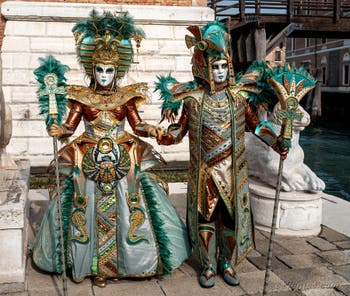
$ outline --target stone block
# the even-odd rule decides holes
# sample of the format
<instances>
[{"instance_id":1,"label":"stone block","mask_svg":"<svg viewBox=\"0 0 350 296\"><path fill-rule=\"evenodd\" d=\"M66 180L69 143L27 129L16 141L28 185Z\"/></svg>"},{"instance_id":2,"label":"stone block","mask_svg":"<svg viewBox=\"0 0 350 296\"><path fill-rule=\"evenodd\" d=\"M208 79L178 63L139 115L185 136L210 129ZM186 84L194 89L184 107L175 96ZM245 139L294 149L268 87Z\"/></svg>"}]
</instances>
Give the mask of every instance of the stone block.
<instances>
[{"instance_id":1,"label":"stone block","mask_svg":"<svg viewBox=\"0 0 350 296\"><path fill-rule=\"evenodd\" d=\"M175 59L175 67L176 71L186 71L191 72L192 65L191 64L191 56L189 55L187 56L176 56Z\"/></svg>"},{"instance_id":2,"label":"stone block","mask_svg":"<svg viewBox=\"0 0 350 296\"><path fill-rule=\"evenodd\" d=\"M26 53L30 52L30 38L28 37L10 36L6 36L5 34L2 45L2 51L3 53L8 52Z\"/></svg>"},{"instance_id":3,"label":"stone block","mask_svg":"<svg viewBox=\"0 0 350 296\"><path fill-rule=\"evenodd\" d=\"M28 22L16 21L9 21L6 23L5 30L5 35L9 35L30 36L41 36L45 35L46 31L46 23L36 22L26 21Z\"/></svg>"},{"instance_id":4,"label":"stone block","mask_svg":"<svg viewBox=\"0 0 350 296\"><path fill-rule=\"evenodd\" d=\"M341 285L343 286L338 286L335 288L336 290L341 292L345 295L350 295L350 285Z\"/></svg>"},{"instance_id":5,"label":"stone block","mask_svg":"<svg viewBox=\"0 0 350 296\"><path fill-rule=\"evenodd\" d=\"M309 237L311 238L307 238L306 241L321 251L324 251L337 249L337 247L333 244L322 238L318 237Z\"/></svg>"},{"instance_id":6,"label":"stone block","mask_svg":"<svg viewBox=\"0 0 350 296\"><path fill-rule=\"evenodd\" d=\"M28 149L28 139L26 138L16 138L12 137L10 142L8 146L6 148L7 151L13 155L24 155L27 153Z\"/></svg>"},{"instance_id":7,"label":"stone block","mask_svg":"<svg viewBox=\"0 0 350 296\"><path fill-rule=\"evenodd\" d=\"M2 242L0 247L0 251L2 254L6 254L6 256L1 256L0 263L0 286L3 284L8 284L13 289L13 284L17 285L21 283L24 288L25 276L24 251L23 230L20 230L0 230L0 237Z\"/></svg>"},{"instance_id":8,"label":"stone block","mask_svg":"<svg viewBox=\"0 0 350 296\"><path fill-rule=\"evenodd\" d=\"M33 165L34 166L42 167L46 167L49 165L53 158L52 154L50 155L28 155L26 156L30 161Z\"/></svg>"},{"instance_id":9,"label":"stone block","mask_svg":"<svg viewBox=\"0 0 350 296\"><path fill-rule=\"evenodd\" d=\"M146 39L150 40L153 39L173 39L175 38L174 33L174 27L172 26L168 26L153 24L155 25L143 25L140 27L144 30L146 37ZM141 48L142 46L142 41L141 43Z\"/></svg>"},{"instance_id":10,"label":"stone block","mask_svg":"<svg viewBox=\"0 0 350 296\"><path fill-rule=\"evenodd\" d=\"M17 174L11 174L11 181L8 185L6 182L8 189L8 193L5 200L2 200L0 207L0 254L3 254L0 257L0 284L6 284L8 289L14 289L16 290L11 292L21 292L15 287L21 287L24 291L25 271L25 256L27 240L27 227L28 223L27 219L28 215L26 205L28 193L28 183L30 163L26 160L16 161L17 169ZM10 173L7 169L1 168L1 174L5 176ZM2 186L4 185L2 180Z\"/></svg>"},{"instance_id":11,"label":"stone block","mask_svg":"<svg viewBox=\"0 0 350 296\"><path fill-rule=\"evenodd\" d=\"M350 285L350 264L346 264L348 265L335 266L331 269L337 274L340 275L346 279L349 283Z\"/></svg>"},{"instance_id":12,"label":"stone block","mask_svg":"<svg viewBox=\"0 0 350 296\"><path fill-rule=\"evenodd\" d=\"M38 105L37 103L35 104L13 104L11 105L12 115L13 120L17 120L34 119L39 119L38 113L39 113Z\"/></svg>"},{"instance_id":13,"label":"stone block","mask_svg":"<svg viewBox=\"0 0 350 296\"><path fill-rule=\"evenodd\" d=\"M174 57L161 57L154 56L150 57L144 57L143 61L141 62L140 60L140 65L144 71L158 72L159 71L170 71L175 68L176 63ZM156 80L156 74L153 79Z\"/></svg>"},{"instance_id":14,"label":"stone block","mask_svg":"<svg viewBox=\"0 0 350 296\"><path fill-rule=\"evenodd\" d=\"M342 249L350 249L350 240L346 241L338 242L334 242L334 244L338 247Z\"/></svg>"},{"instance_id":15,"label":"stone block","mask_svg":"<svg viewBox=\"0 0 350 296\"><path fill-rule=\"evenodd\" d=\"M3 69L9 68L12 69L26 69L29 67L30 63L30 55L28 54L14 53L4 52L2 55L2 65Z\"/></svg>"},{"instance_id":16,"label":"stone block","mask_svg":"<svg viewBox=\"0 0 350 296\"><path fill-rule=\"evenodd\" d=\"M272 292L267 295L271 296L305 296L305 295L301 293L303 292L295 291L279 291L275 292ZM261 293L255 293L257 294L249 295L250 296L260 296L263 294Z\"/></svg>"},{"instance_id":17,"label":"stone block","mask_svg":"<svg viewBox=\"0 0 350 296\"><path fill-rule=\"evenodd\" d=\"M340 217L350 217L350 209L348 201L332 195L322 194L323 211L323 215L322 224L326 225L331 228L345 235L350 237L350 228L348 227L348 223L344 223L344 219L340 219Z\"/></svg>"},{"instance_id":18,"label":"stone block","mask_svg":"<svg viewBox=\"0 0 350 296\"><path fill-rule=\"evenodd\" d=\"M318 255L320 256L330 263L334 265L341 265L350 264L350 250L333 250L331 251L322 252Z\"/></svg>"},{"instance_id":19,"label":"stone block","mask_svg":"<svg viewBox=\"0 0 350 296\"><path fill-rule=\"evenodd\" d=\"M265 271L258 271L254 272L245 273L240 275L240 287L249 295L257 293L261 293L263 289L264 283ZM280 278L279 279L273 271L270 274L268 290L268 294L275 292L279 294L284 291L290 291L290 289Z\"/></svg>"},{"instance_id":20,"label":"stone block","mask_svg":"<svg viewBox=\"0 0 350 296\"><path fill-rule=\"evenodd\" d=\"M174 26L174 35L175 39L179 40L183 40L184 42L185 38L186 33L187 35L191 35L191 34L187 29L185 26Z\"/></svg>"},{"instance_id":21,"label":"stone block","mask_svg":"<svg viewBox=\"0 0 350 296\"><path fill-rule=\"evenodd\" d=\"M270 239L265 239L259 240L261 239L256 239L255 241L256 247L256 251L265 256L266 256L268 252L269 240ZM284 255L291 254L291 252L279 244L275 242L273 246L273 254L277 256L278 255Z\"/></svg>"},{"instance_id":22,"label":"stone block","mask_svg":"<svg viewBox=\"0 0 350 296\"><path fill-rule=\"evenodd\" d=\"M28 296L27 292L25 290L25 286L24 282L21 282L17 283L0 283L0 295L4 295L4 296L8 295L13 296Z\"/></svg>"},{"instance_id":23,"label":"stone block","mask_svg":"<svg viewBox=\"0 0 350 296\"><path fill-rule=\"evenodd\" d=\"M292 254L305 254L314 253L318 251L319 250L313 247L313 246L309 244L303 239L299 237L290 237L276 236L275 241L276 243L282 247L287 250Z\"/></svg>"},{"instance_id":24,"label":"stone block","mask_svg":"<svg viewBox=\"0 0 350 296\"><path fill-rule=\"evenodd\" d=\"M325 265L326 261L315 254L299 254L295 255L278 255L277 258L291 268L295 269L302 268L316 267L320 267Z\"/></svg>"},{"instance_id":25,"label":"stone block","mask_svg":"<svg viewBox=\"0 0 350 296\"><path fill-rule=\"evenodd\" d=\"M336 286L343 285L348 283L345 279L335 274L330 270L325 267L321 267L317 268L294 269L290 270L276 270L275 272L279 278L281 278L288 286L294 290L301 290L331 288Z\"/></svg>"},{"instance_id":26,"label":"stone block","mask_svg":"<svg viewBox=\"0 0 350 296\"><path fill-rule=\"evenodd\" d=\"M53 156L53 138L48 136L44 137L36 138L29 138L28 153L33 154L48 154Z\"/></svg>"},{"instance_id":27,"label":"stone block","mask_svg":"<svg viewBox=\"0 0 350 296\"><path fill-rule=\"evenodd\" d=\"M343 294L338 292L334 289L308 289L310 290L303 291L303 295L308 296L343 296Z\"/></svg>"},{"instance_id":28,"label":"stone block","mask_svg":"<svg viewBox=\"0 0 350 296\"><path fill-rule=\"evenodd\" d=\"M159 40L149 40L145 39L144 41L143 39L141 46L139 50L139 54L141 55L145 55L150 56L154 55L158 56L159 54Z\"/></svg>"},{"instance_id":29,"label":"stone block","mask_svg":"<svg viewBox=\"0 0 350 296\"><path fill-rule=\"evenodd\" d=\"M65 38L63 45L63 53L68 54L74 55L76 54L76 50L75 43L73 38Z\"/></svg>"},{"instance_id":30,"label":"stone block","mask_svg":"<svg viewBox=\"0 0 350 296\"><path fill-rule=\"evenodd\" d=\"M73 35L72 30L72 23L58 22L42 22L41 25L46 26L46 32L45 32L48 37L55 37L59 38L64 37L72 37Z\"/></svg>"},{"instance_id":31,"label":"stone block","mask_svg":"<svg viewBox=\"0 0 350 296\"><path fill-rule=\"evenodd\" d=\"M33 120L29 121L25 120L13 120L13 137L43 137L47 136L46 128L45 123L43 120Z\"/></svg>"},{"instance_id":32,"label":"stone block","mask_svg":"<svg viewBox=\"0 0 350 296\"><path fill-rule=\"evenodd\" d=\"M254 272L258 271L259 269L251 263L246 259L244 259L239 265L235 267L235 270L238 274L239 275L243 273Z\"/></svg>"},{"instance_id":33,"label":"stone block","mask_svg":"<svg viewBox=\"0 0 350 296\"><path fill-rule=\"evenodd\" d=\"M170 40L166 42L159 41L159 55L171 56L173 55L177 56L182 55L185 53L189 52L184 41L176 40Z\"/></svg>"},{"instance_id":34,"label":"stone block","mask_svg":"<svg viewBox=\"0 0 350 296\"><path fill-rule=\"evenodd\" d=\"M250 257L248 260L255 266L260 270L266 270L266 266L267 258L266 256L260 256L258 257ZM271 264L272 270L283 269L288 269L289 267L282 262L278 260L275 256L273 256L271 262Z\"/></svg>"},{"instance_id":35,"label":"stone block","mask_svg":"<svg viewBox=\"0 0 350 296\"><path fill-rule=\"evenodd\" d=\"M92 295L97 296L113 295L117 291L118 296L130 296L130 288L132 282L132 293L135 295L146 295L163 296L164 294L158 283L154 278L150 280L146 280L147 284L143 281L121 280L115 283L109 281L108 284L105 288L100 288L96 286L92 287L93 291Z\"/></svg>"},{"instance_id":36,"label":"stone block","mask_svg":"<svg viewBox=\"0 0 350 296\"><path fill-rule=\"evenodd\" d=\"M323 238L330 242L348 241L349 239L347 236L333 229L326 226L327 225L322 225L322 227L319 237Z\"/></svg>"},{"instance_id":37,"label":"stone block","mask_svg":"<svg viewBox=\"0 0 350 296\"><path fill-rule=\"evenodd\" d=\"M72 42L72 38L68 38L46 37L32 37L31 39L30 46L31 52L39 52L44 54L42 55L49 54L55 54L64 52L63 48L64 48L66 42L70 43Z\"/></svg>"},{"instance_id":38,"label":"stone block","mask_svg":"<svg viewBox=\"0 0 350 296\"><path fill-rule=\"evenodd\" d=\"M247 258L259 257L263 255L261 254L256 250L254 249L252 250L248 253Z\"/></svg>"},{"instance_id":39,"label":"stone block","mask_svg":"<svg viewBox=\"0 0 350 296\"><path fill-rule=\"evenodd\" d=\"M36 93L37 89L37 86L16 86L11 88L12 93L11 98L11 102L16 104L17 103L33 103L38 104L38 101ZM14 113L13 116L15 115Z\"/></svg>"},{"instance_id":40,"label":"stone block","mask_svg":"<svg viewBox=\"0 0 350 296\"><path fill-rule=\"evenodd\" d=\"M26 86L33 80L31 71L26 69L4 69L3 72L3 84L6 85Z\"/></svg>"},{"instance_id":41,"label":"stone block","mask_svg":"<svg viewBox=\"0 0 350 296\"><path fill-rule=\"evenodd\" d=\"M170 278L164 278L160 281L158 283L162 290L165 295L175 295L179 296L196 295L208 296L217 295L226 295L230 294L235 295L243 295L246 293L239 286L235 287L230 287L226 285L223 281L221 277L217 276L215 279L215 286L209 289L203 289L199 284L197 280L197 275L189 276L187 274L183 274L174 279Z\"/></svg>"},{"instance_id":42,"label":"stone block","mask_svg":"<svg viewBox=\"0 0 350 296\"><path fill-rule=\"evenodd\" d=\"M5 102L5 103L9 103L9 105L12 101L12 86L4 86L3 84L2 89L4 98Z\"/></svg>"}]
</instances>

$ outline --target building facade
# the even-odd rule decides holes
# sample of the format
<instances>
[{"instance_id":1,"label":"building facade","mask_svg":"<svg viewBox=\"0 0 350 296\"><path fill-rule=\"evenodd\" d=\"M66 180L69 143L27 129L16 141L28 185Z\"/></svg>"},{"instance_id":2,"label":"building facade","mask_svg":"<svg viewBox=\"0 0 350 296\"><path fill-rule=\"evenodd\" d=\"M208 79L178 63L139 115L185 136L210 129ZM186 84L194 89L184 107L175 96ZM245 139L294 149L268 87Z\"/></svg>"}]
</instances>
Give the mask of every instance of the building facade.
<instances>
[{"instance_id":1,"label":"building facade","mask_svg":"<svg viewBox=\"0 0 350 296\"><path fill-rule=\"evenodd\" d=\"M181 83L193 79L191 68L191 54L185 43L186 28L191 25L202 25L214 19L214 12L200 1L191 0L163 1L143 1L123 1L123 4L105 4L107 1L89 1L85 3L72 1L50 2L9 1L3 2L1 6L2 15L6 22L2 46L2 89L4 94L5 102L9 104L12 110L13 126L12 137L6 151L16 158L30 159L32 167L47 166L52 158L52 139L47 135L44 120L39 114L38 103L36 93L38 85L32 71L39 66L38 58L51 54L64 64L68 65L71 70L67 74L68 84L86 85L87 83L81 68L77 61L74 40L71 30L75 22L86 18L92 9L116 11L129 11L138 26L142 27L147 37L142 42L134 64L126 77L121 84L126 84L138 82L147 82L150 89L150 103L141 107L140 114L143 119L154 124L158 123L160 118L160 101L158 96L154 91L154 82L159 74L167 75L170 71ZM188 161L188 140L174 147L158 146L154 140L148 139L163 156L168 161ZM131 2L141 5L124 5Z\"/></svg>"},{"instance_id":2,"label":"building facade","mask_svg":"<svg viewBox=\"0 0 350 296\"><path fill-rule=\"evenodd\" d=\"M346 113L350 105L349 94L350 96L350 39L305 38L289 38L287 41L286 60L293 63L297 66L303 66L317 78L320 89L320 96L319 103L316 107L309 99L309 102L304 102L307 108L318 108L317 115L321 121L330 123L339 124L345 127L350 127L350 125L346 119Z\"/></svg>"}]
</instances>

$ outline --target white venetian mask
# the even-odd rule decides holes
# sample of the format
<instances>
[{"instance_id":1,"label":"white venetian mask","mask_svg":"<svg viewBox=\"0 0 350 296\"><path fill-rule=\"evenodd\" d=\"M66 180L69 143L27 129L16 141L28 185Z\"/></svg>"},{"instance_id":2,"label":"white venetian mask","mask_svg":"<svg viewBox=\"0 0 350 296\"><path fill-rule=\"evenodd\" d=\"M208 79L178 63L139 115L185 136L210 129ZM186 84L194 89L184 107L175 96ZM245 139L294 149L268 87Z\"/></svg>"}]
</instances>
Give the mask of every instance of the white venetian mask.
<instances>
[{"instance_id":1,"label":"white venetian mask","mask_svg":"<svg viewBox=\"0 0 350 296\"><path fill-rule=\"evenodd\" d=\"M221 59L212 63L212 69L214 82L219 84L220 83L224 82L227 78L228 70L228 65L227 60L223 59Z\"/></svg>"},{"instance_id":2,"label":"white venetian mask","mask_svg":"<svg viewBox=\"0 0 350 296\"><path fill-rule=\"evenodd\" d=\"M105 87L111 84L114 78L115 74L115 68L113 65L109 64L110 65L101 64L97 64L94 66L94 70L95 78L97 82L100 86Z\"/></svg>"}]
</instances>

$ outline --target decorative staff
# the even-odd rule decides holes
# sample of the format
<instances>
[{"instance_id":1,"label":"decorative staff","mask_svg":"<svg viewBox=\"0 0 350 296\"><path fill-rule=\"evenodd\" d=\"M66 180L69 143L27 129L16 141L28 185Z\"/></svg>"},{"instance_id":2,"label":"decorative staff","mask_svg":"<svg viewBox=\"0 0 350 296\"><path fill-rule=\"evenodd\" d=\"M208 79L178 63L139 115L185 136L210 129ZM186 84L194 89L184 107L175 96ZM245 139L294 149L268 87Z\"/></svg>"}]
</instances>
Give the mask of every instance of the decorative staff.
<instances>
[{"instance_id":1,"label":"decorative staff","mask_svg":"<svg viewBox=\"0 0 350 296\"><path fill-rule=\"evenodd\" d=\"M45 58L39 58L41 65L34 72L37 80L40 84L37 93L39 101L40 114L46 115L45 122L48 130L53 123L62 124L62 118L66 111L66 94L65 90L66 82L65 84L66 79L64 75L69 69L69 67L62 64L51 55ZM63 229L62 213L61 194L59 174L58 159L57 137L53 137L56 185L58 209L59 239L60 252L61 266L62 270L63 292L64 296L68 296L67 285L66 267L65 260L65 249Z\"/></svg>"},{"instance_id":2,"label":"decorative staff","mask_svg":"<svg viewBox=\"0 0 350 296\"><path fill-rule=\"evenodd\" d=\"M301 120L302 116L298 111L299 103L304 96L315 87L316 81L313 77L309 75L304 68L297 69L293 67L292 70L287 63L283 68L275 69L274 74L269 80L269 83L276 93L282 109L278 111L277 115L282 121L281 135L284 145L289 148L291 143L292 135L293 120L296 119ZM280 157L279 165L273 213L268 252L264 282L263 295L267 295L267 292L271 267L273 246L275 234L280 192L283 167L283 156Z\"/></svg>"}]
</instances>

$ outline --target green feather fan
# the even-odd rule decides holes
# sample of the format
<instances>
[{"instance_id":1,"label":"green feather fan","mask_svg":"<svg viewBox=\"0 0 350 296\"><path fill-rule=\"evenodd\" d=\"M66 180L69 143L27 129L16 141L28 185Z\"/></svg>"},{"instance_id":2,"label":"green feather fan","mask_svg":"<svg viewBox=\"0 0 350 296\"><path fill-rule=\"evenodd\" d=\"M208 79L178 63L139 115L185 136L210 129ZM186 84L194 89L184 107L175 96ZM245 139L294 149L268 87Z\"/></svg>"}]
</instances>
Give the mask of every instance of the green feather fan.
<instances>
[{"instance_id":1,"label":"green feather fan","mask_svg":"<svg viewBox=\"0 0 350 296\"><path fill-rule=\"evenodd\" d=\"M256 86L262 91L258 93L249 92L248 102L256 106L262 105L266 108L271 111L276 103L279 101L274 91L271 87L268 81L275 73L276 69L271 69L267 63L265 62L254 61L249 67L243 76L235 78L238 83L245 83L244 78L251 72L255 71L259 71L259 76L256 82Z\"/></svg>"},{"instance_id":2,"label":"green feather fan","mask_svg":"<svg viewBox=\"0 0 350 296\"><path fill-rule=\"evenodd\" d=\"M173 83L178 83L178 81L169 74L166 76L161 75L157 76L158 81L156 82L155 83L155 91L159 91L160 93L160 97L163 101L162 106L162 113L163 115L165 111L170 109L176 116L181 105L183 103L180 101L174 101L173 92L168 88L168 84Z\"/></svg>"},{"instance_id":3,"label":"green feather fan","mask_svg":"<svg viewBox=\"0 0 350 296\"><path fill-rule=\"evenodd\" d=\"M46 115L45 123L48 129L54 121L55 122L60 125L62 124L62 119L66 112L66 94L65 90L66 82L65 73L69 71L69 67L62 64L51 55L50 55L45 58L39 58L40 65L34 72L36 79L40 84L37 92L39 103L40 115Z\"/></svg>"}]
</instances>

